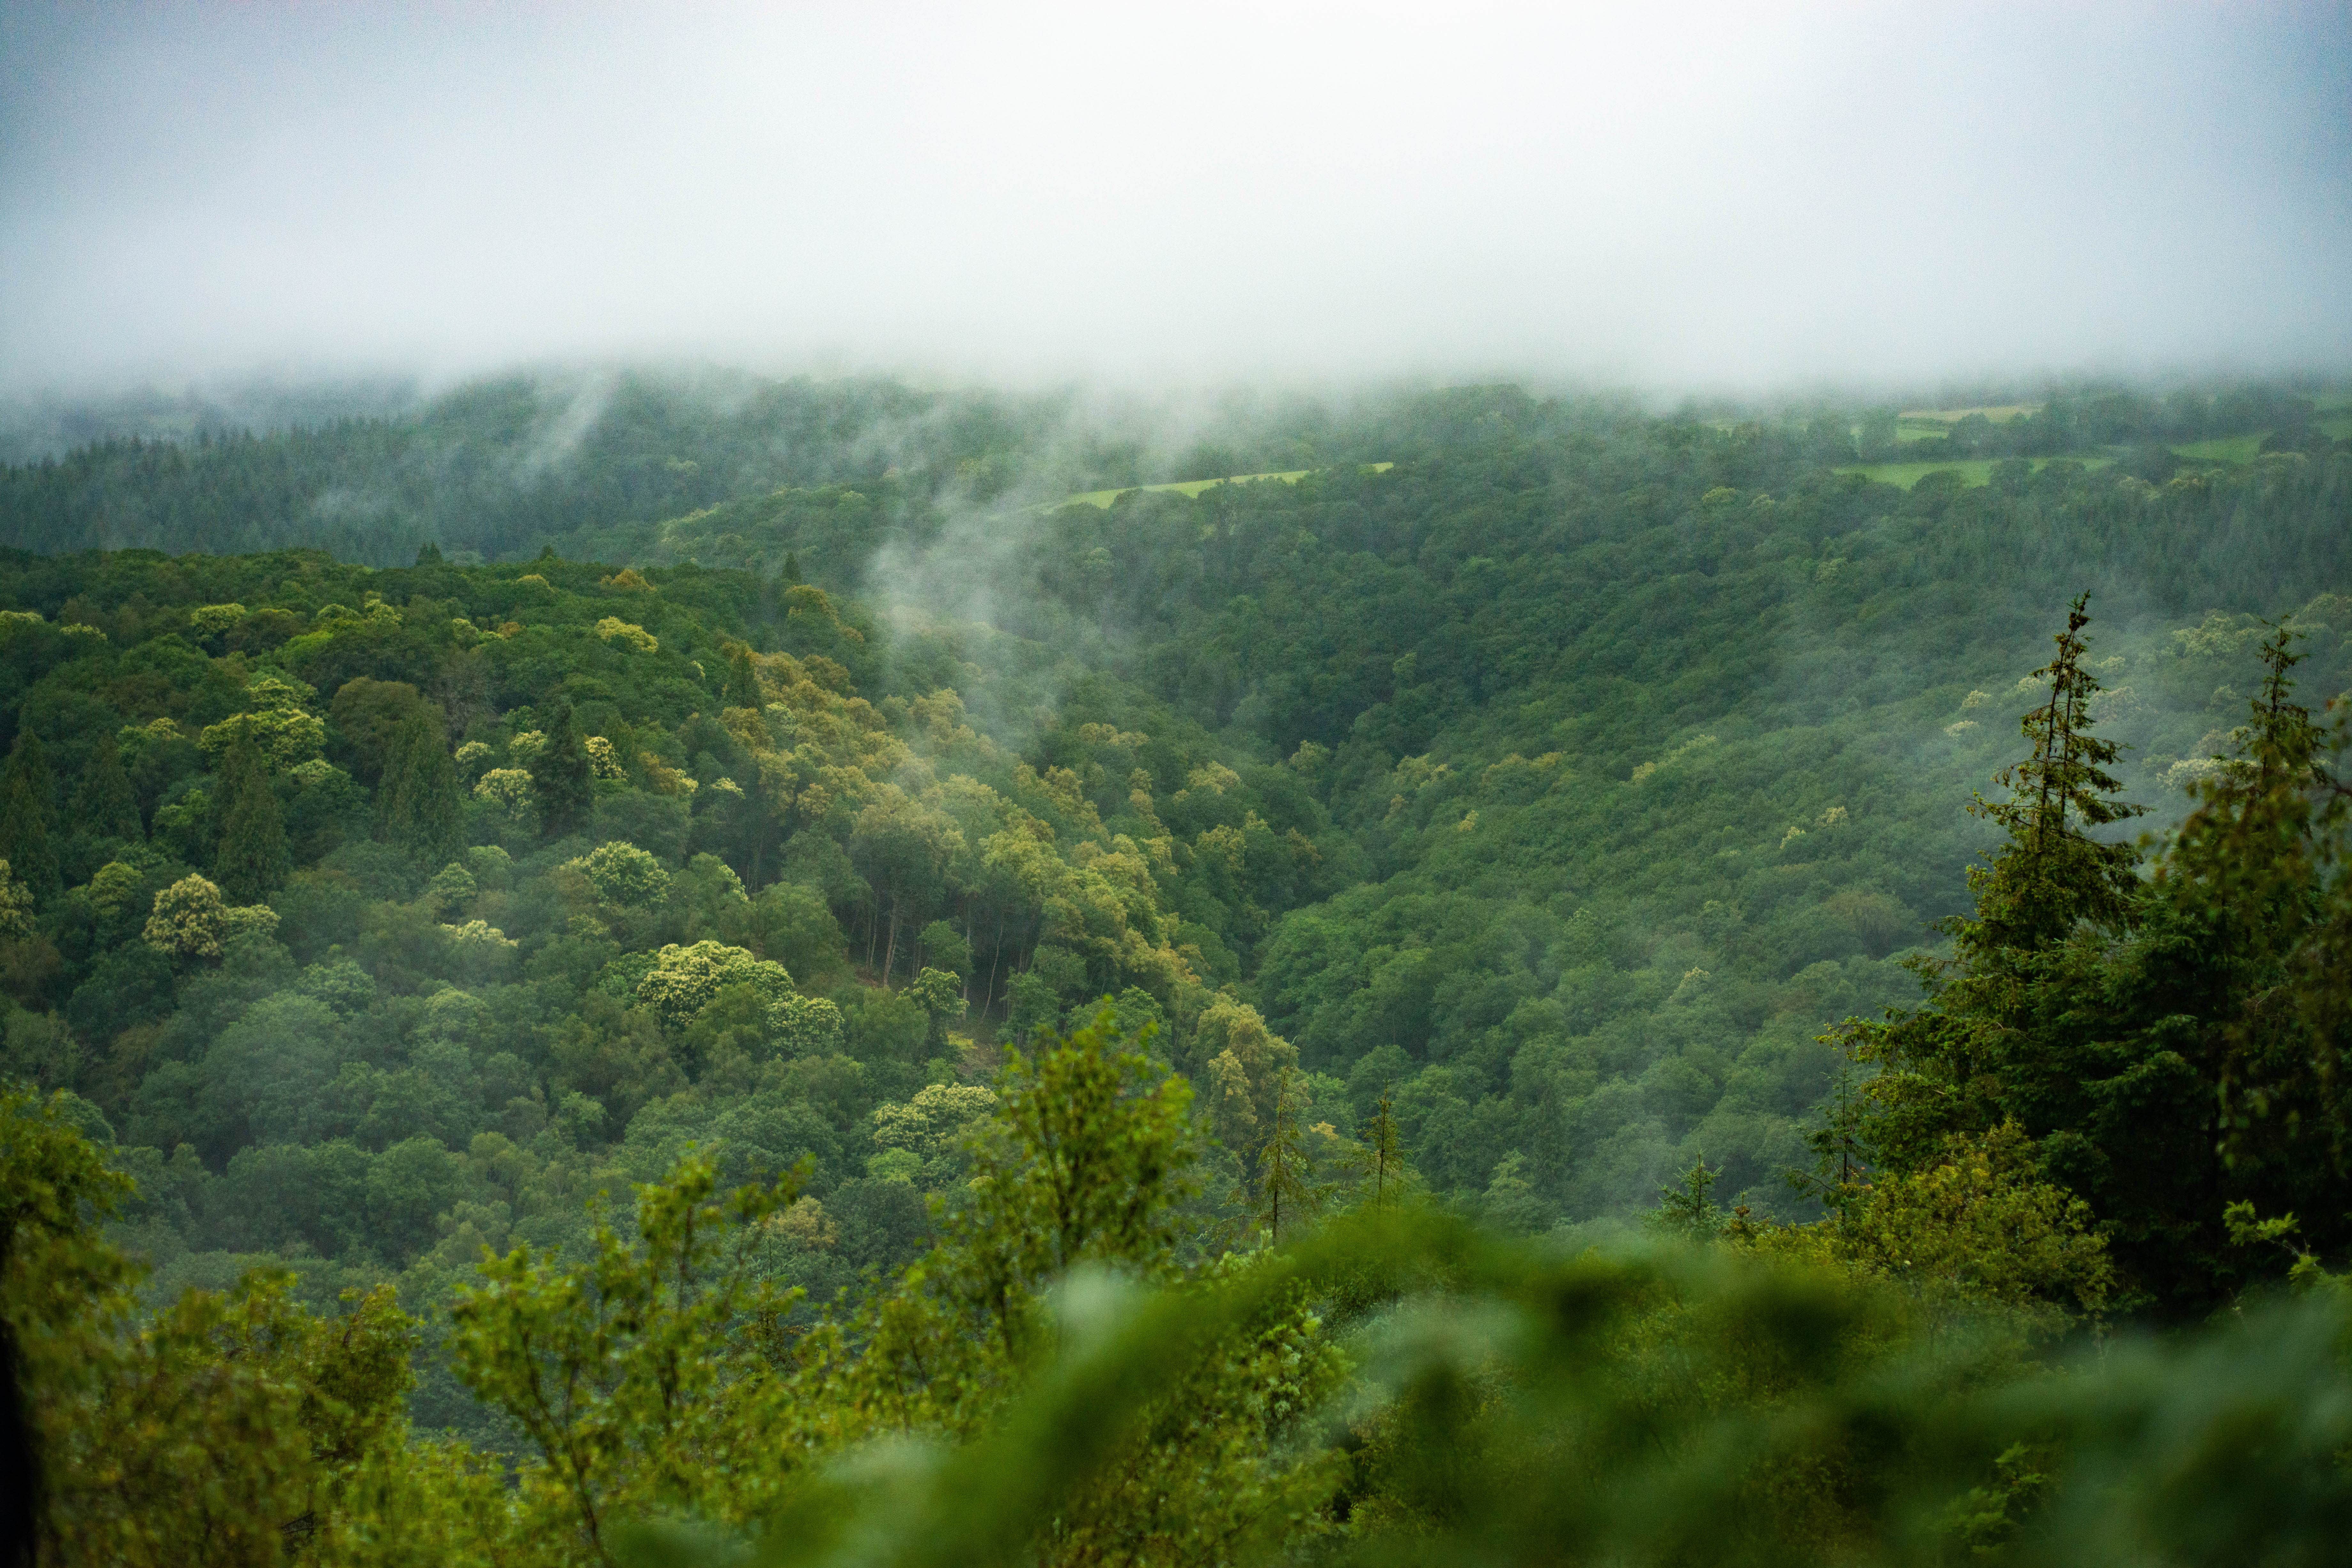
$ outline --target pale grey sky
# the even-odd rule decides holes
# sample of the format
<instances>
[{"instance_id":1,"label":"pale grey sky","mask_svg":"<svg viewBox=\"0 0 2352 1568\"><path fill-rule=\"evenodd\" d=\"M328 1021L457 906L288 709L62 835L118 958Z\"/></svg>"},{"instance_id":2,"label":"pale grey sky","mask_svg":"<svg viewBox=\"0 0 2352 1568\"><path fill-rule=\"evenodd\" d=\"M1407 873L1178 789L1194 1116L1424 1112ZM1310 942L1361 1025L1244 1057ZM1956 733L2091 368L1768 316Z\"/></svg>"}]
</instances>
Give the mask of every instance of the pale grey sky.
<instances>
[{"instance_id":1,"label":"pale grey sky","mask_svg":"<svg viewBox=\"0 0 2352 1568\"><path fill-rule=\"evenodd\" d=\"M1030 380L1075 374L1123 382L1504 373L1683 389L2089 369L2343 366L2352 360L2352 5L34 5L0 3L0 391L264 372L458 374L520 362L650 357Z\"/></svg>"}]
</instances>

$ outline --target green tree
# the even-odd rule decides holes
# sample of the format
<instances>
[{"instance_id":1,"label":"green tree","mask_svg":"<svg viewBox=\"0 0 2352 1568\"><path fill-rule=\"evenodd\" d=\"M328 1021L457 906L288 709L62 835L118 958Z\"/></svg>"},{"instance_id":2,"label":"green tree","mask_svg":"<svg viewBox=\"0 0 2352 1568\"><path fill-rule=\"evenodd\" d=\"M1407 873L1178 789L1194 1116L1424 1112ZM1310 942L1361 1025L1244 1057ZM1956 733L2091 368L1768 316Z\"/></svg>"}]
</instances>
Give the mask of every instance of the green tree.
<instances>
[{"instance_id":1,"label":"green tree","mask_svg":"<svg viewBox=\"0 0 2352 1568\"><path fill-rule=\"evenodd\" d=\"M2146 808L2113 798L2121 783L2107 770L2118 760L2118 746L2092 731L2089 703L2103 688L2087 665L2087 594L2071 605L2066 628L2053 638L2058 652L2035 676L2047 683L2050 696L2020 721L2032 751L2024 761L1994 775L2008 795L1995 802L1977 795L1970 809L2003 828L2008 839L1987 869L1970 871L1977 912L1953 927L1962 961L2004 950L2039 950L2064 939L2084 923L2113 931L2126 927L2138 900L2138 850L2126 842L2099 839L2091 833L2142 814Z\"/></svg>"},{"instance_id":2,"label":"green tree","mask_svg":"<svg viewBox=\"0 0 2352 1568\"><path fill-rule=\"evenodd\" d=\"M225 898L237 904L257 904L282 881L290 860L282 816L266 765L250 738L241 734L227 752L222 766L222 816L215 874Z\"/></svg>"},{"instance_id":3,"label":"green tree","mask_svg":"<svg viewBox=\"0 0 2352 1568\"><path fill-rule=\"evenodd\" d=\"M721 1197L709 1160L688 1154L663 1183L637 1186L633 1236L600 1222L590 1258L567 1268L553 1250L520 1246L479 1266L480 1283L460 1290L451 1310L450 1354L458 1375L478 1397L504 1412L536 1451L519 1477L523 1505L532 1517L560 1528L596 1562L611 1563L615 1518L706 1505L722 1496L729 1474L774 1458L757 1423L741 1421L742 1406L772 1372L756 1339L737 1331L780 1305L754 1265L769 1232L758 1223L790 1204L797 1185L744 1187Z\"/></svg>"},{"instance_id":4,"label":"green tree","mask_svg":"<svg viewBox=\"0 0 2352 1568\"><path fill-rule=\"evenodd\" d=\"M56 891L59 885L59 868L51 836L51 816L54 780L40 742L28 731L21 730L0 776L0 858L8 861L17 876L39 899Z\"/></svg>"},{"instance_id":5,"label":"green tree","mask_svg":"<svg viewBox=\"0 0 2352 1568\"><path fill-rule=\"evenodd\" d=\"M968 1006L956 976L946 971L926 967L906 986L906 994L925 1010L929 1021L926 1045L934 1050L945 1047L948 1024L964 1017Z\"/></svg>"},{"instance_id":6,"label":"green tree","mask_svg":"<svg viewBox=\"0 0 2352 1568\"><path fill-rule=\"evenodd\" d=\"M93 747L71 805L73 820L80 830L102 837L109 837L135 842L144 836L135 796L113 736L101 734Z\"/></svg>"},{"instance_id":7,"label":"green tree","mask_svg":"<svg viewBox=\"0 0 2352 1568\"><path fill-rule=\"evenodd\" d=\"M584 827L592 802L592 777L589 761L570 705L558 700L542 727L546 743L529 762L533 795L541 814L542 832L547 838L562 838Z\"/></svg>"},{"instance_id":8,"label":"green tree","mask_svg":"<svg viewBox=\"0 0 2352 1568\"><path fill-rule=\"evenodd\" d=\"M729 671L721 694L721 707L759 710L762 705L762 694L750 648L739 644L729 654Z\"/></svg>"},{"instance_id":9,"label":"green tree","mask_svg":"<svg viewBox=\"0 0 2352 1568\"><path fill-rule=\"evenodd\" d=\"M1271 1244L1283 1238L1286 1225L1295 1229L1310 1222L1319 1208L1322 1193L1317 1184L1301 1113L1304 1082L1296 1068L1284 1068L1277 1070L1272 1112L1255 1158L1255 1221L1259 1233Z\"/></svg>"},{"instance_id":10,"label":"green tree","mask_svg":"<svg viewBox=\"0 0 2352 1568\"><path fill-rule=\"evenodd\" d=\"M442 865L464 848L464 795L437 709L422 704L399 721L391 737L377 798L379 829L389 841L407 850L421 865Z\"/></svg>"},{"instance_id":11,"label":"green tree","mask_svg":"<svg viewBox=\"0 0 2352 1568\"><path fill-rule=\"evenodd\" d=\"M1343 1152L1344 1172L1356 1181L1360 1199L1377 1210L1392 1206L1405 1195L1412 1179L1404 1158L1402 1131L1395 1116L1392 1095L1383 1089L1364 1123L1360 1142Z\"/></svg>"}]
</instances>

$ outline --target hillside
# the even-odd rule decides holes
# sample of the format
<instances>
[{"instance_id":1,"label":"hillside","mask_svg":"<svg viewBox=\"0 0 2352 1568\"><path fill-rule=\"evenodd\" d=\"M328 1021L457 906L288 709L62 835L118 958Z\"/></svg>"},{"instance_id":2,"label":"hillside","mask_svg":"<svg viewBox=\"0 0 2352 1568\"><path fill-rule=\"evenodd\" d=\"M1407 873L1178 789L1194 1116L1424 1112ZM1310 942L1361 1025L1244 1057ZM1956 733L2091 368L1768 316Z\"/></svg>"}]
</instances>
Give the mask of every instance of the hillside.
<instances>
[{"instance_id":1,"label":"hillside","mask_svg":"<svg viewBox=\"0 0 2352 1568\"><path fill-rule=\"evenodd\" d=\"M2021 757L2068 601L2090 595L2082 721L2120 747L2115 785L2160 842L2244 748L2272 622L2291 617L2307 699L2352 687L2352 443L2317 443L2149 481L2126 462L2000 460L1981 487L1932 476L1904 489L1839 471L1802 429L1703 425L1489 389L1412 400L1327 443L1360 454L1245 484L1139 483L1042 505L895 473L764 491L624 525L567 527L613 552L485 563L426 544L403 567L355 565L319 551L0 556L1 1076L37 1090L137 1188L109 1235L148 1266L144 1301L345 1304L345 1340L404 1310L383 1399L495 1455L547 1451L529 1404L482 1363L481 1275L656 1246L653 1231L599 1232L600 1193L657 1205L740 1184L755 1194L760 1332L795 1344L793 1410L880 1409L865 1379L898 1319L1031 1223L975 1195L1057 1167L988 1152L1049 1136L1055 1102L1012 1048L1081 1079L1123 1049L1128 1085L1066 1134L1168 1153L1128 1256L1205 1283L1316 1215L1413 1194L1500 1234L1606 1237L1643 1215L1767 1250L1844 1237L1858 1189L1819 1173L1822 1151L1867 1149L1890 1195L1949 1173L1868 1109L1927 1070L1860 1023L1911 1005L1988 895L1969 879L2004 840L1968 807ZM2114 1300L2203 1310L2233 1270L2204 1214L2189 1243L2138 1218L2190 1156L2119 1187L2114 1162L2188 1125L2132 1126L2092 1163L2065 1110L2027 1163L2004 1110L1956 1131L2042 1247L2032 1283L1997 1299L2041 1334ZM297 439L88 458L162 527L189 475L305 449ZM2314 1165L2278 1162L2262 1213L2308 1210ZM963 1399L1001 1374L938 1363L919 1399ZM1339 1375L1304 1319L1277 1331L1293 1352ZM2010 1245L1958 1241L1963 1272Z\"/></svg>"}]
</instances>

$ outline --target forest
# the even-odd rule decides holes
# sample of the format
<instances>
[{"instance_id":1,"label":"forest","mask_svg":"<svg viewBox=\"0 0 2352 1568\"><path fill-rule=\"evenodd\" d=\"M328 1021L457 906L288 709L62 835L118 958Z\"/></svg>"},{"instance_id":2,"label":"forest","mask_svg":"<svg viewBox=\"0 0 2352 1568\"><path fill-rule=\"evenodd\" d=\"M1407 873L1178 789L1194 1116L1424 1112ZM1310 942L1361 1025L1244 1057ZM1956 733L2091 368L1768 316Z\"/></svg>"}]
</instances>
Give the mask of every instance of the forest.
<instances>
[{"instance_id":1,"label":"forest","mask_svg":"<svg viewBox=\"0 0 2352 1568\"><path fill-rule=\"evenodd\" d=\"M1646 407L1494 385L1227 408L1172 429L1054 395L646 376L478 383L404 413L163 438L111 436L0 472L0 1312L42 1479L24 1524L42 1563L2324 1562L2352 1520L2346 1040L2352 1032L2352 791L2339 781L2352 673L2352 406L2325 385L2079 386L1998 409ZM1906 486L1870 465L1950 462Z\"/></svg>"}]
</instances>

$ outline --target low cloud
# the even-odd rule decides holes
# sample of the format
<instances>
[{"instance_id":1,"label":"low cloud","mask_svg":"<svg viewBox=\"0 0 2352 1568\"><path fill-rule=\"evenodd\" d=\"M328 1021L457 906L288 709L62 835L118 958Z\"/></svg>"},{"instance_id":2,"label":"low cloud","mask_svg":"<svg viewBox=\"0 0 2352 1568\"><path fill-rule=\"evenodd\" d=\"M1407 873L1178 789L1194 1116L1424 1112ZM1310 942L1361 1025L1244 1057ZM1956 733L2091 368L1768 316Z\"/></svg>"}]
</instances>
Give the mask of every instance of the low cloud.
<instances>
[{"instance_id":1,"label":"low cloud","mask_svg":"<svg viewBox=\"0 0 2352 1568\"><path fill-rule=\"evenodd\" d=\"M2336 367L2352 344L2352 10L2330 7L1265 6L1176 7L461 7L10 8L0 23L0 392L269 372L457 375L513 363L692 361L1044 383L1075 375L1131 384L1487 374L1720 389L2076 369Z\"/></svg>"}]
</instances>

